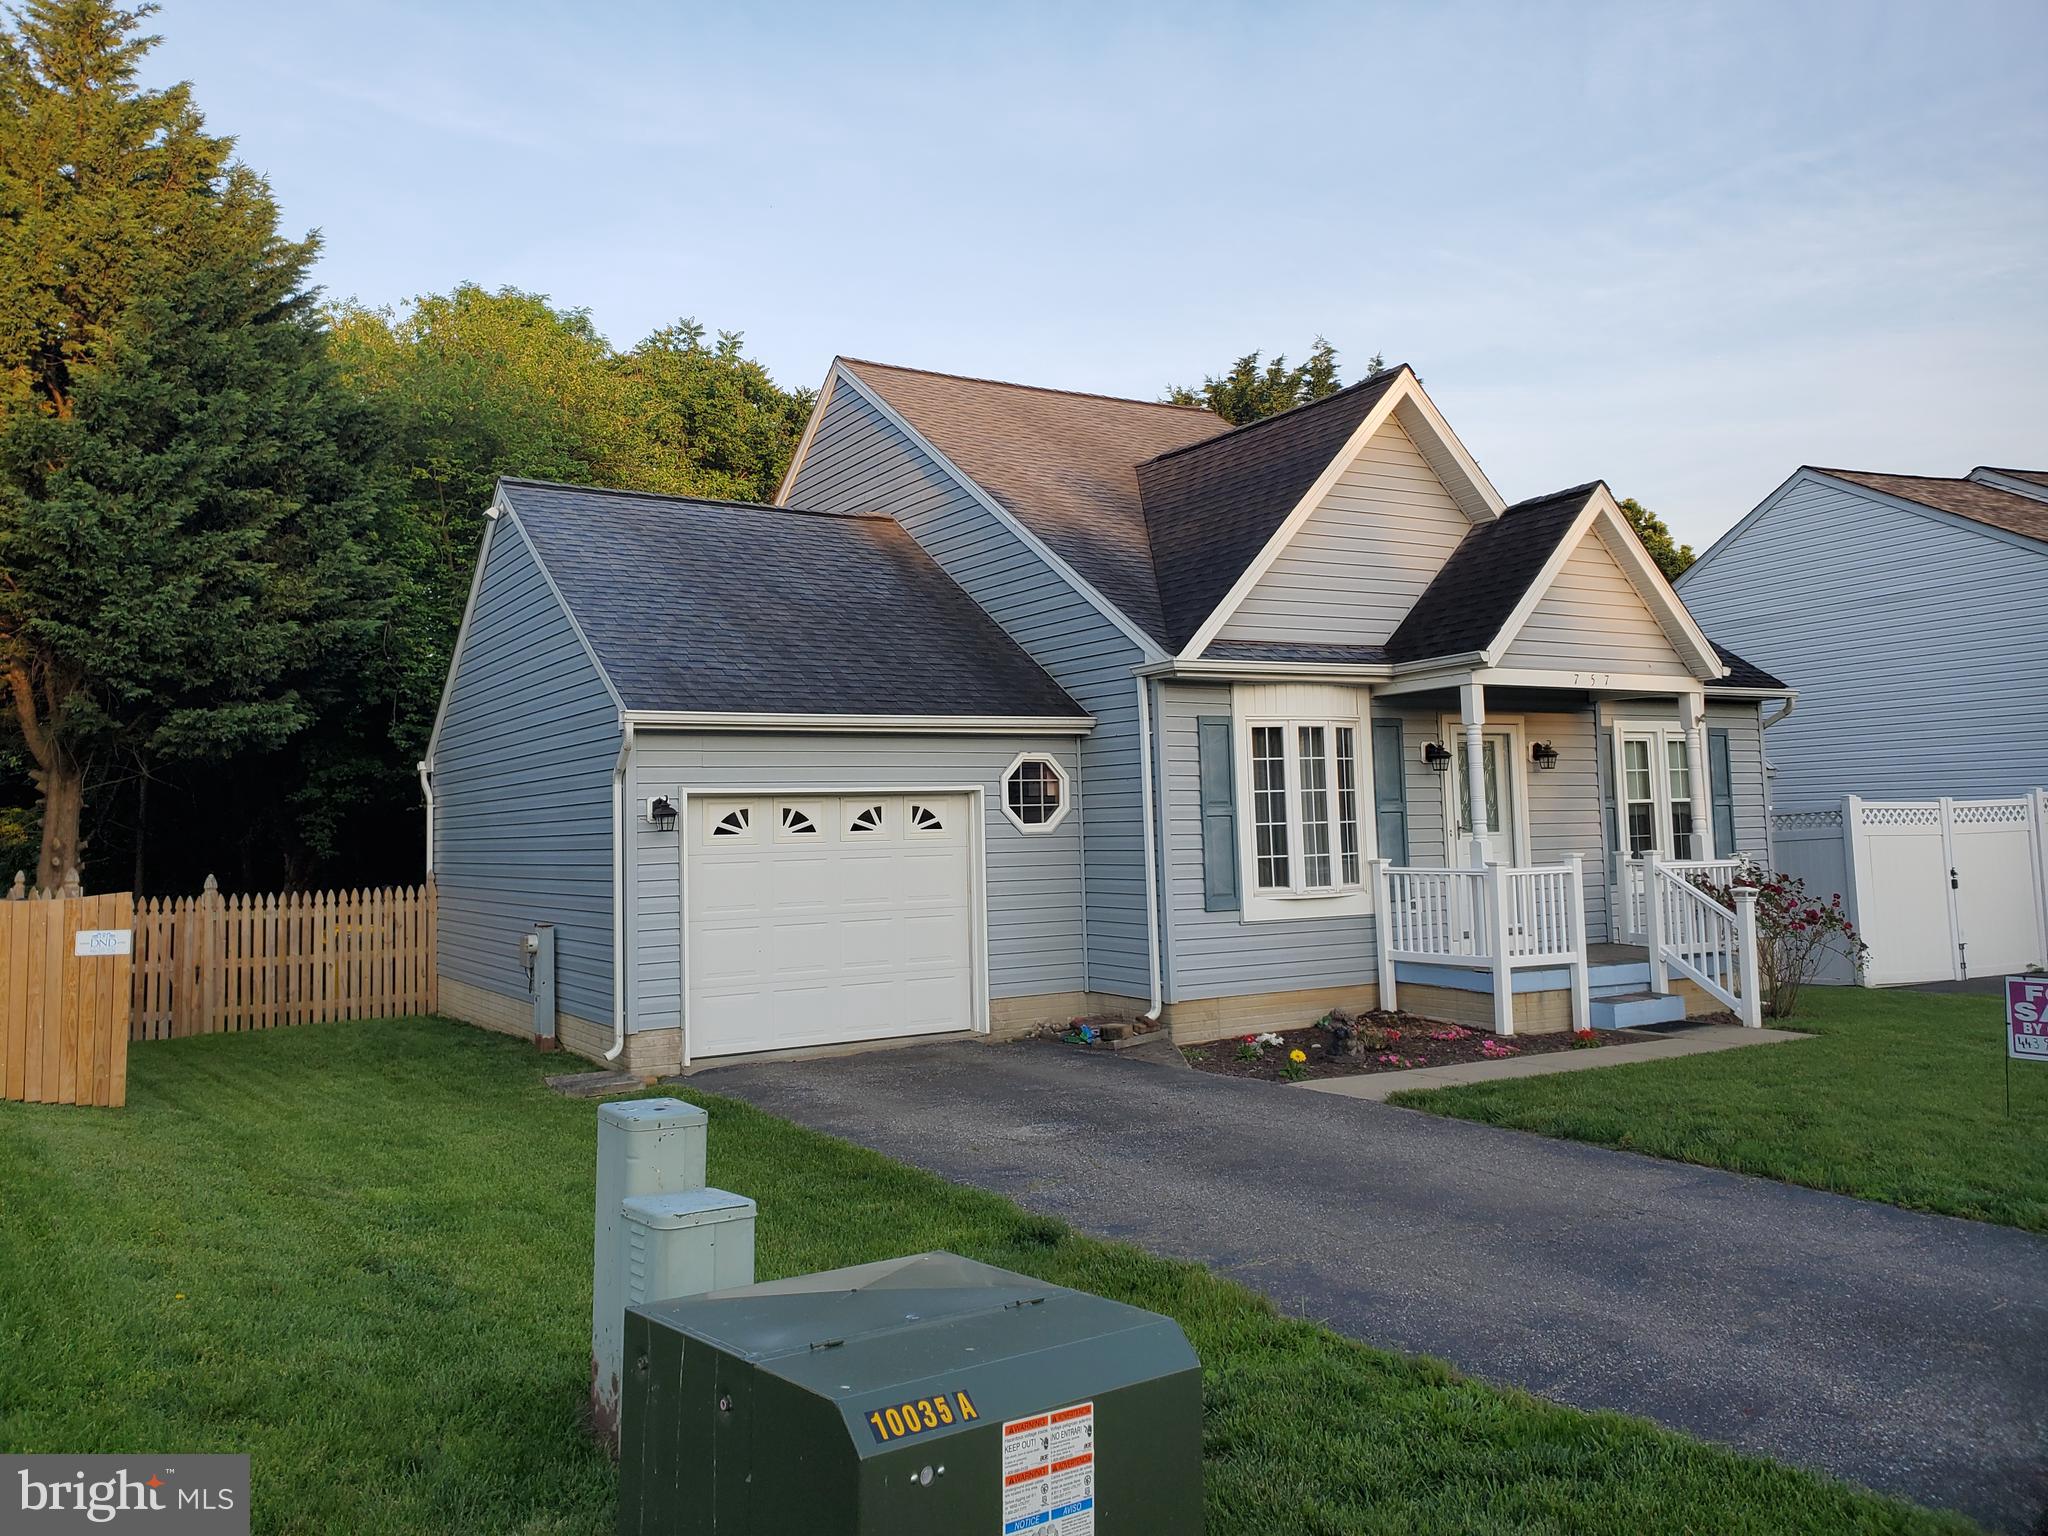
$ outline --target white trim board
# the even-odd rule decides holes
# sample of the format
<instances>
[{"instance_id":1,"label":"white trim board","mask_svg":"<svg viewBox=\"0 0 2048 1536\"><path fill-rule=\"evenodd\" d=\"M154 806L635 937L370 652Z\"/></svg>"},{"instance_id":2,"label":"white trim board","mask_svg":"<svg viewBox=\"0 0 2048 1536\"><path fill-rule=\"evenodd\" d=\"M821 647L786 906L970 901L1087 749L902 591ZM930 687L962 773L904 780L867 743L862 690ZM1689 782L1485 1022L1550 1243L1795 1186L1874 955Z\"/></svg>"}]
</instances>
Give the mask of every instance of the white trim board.
<instances>
[{"instance_id":1,"label":"white trim board","mask_svg":"<svg viewBox=\"0 0 2048 1536\"><path fill-rule=\"evenodd\" d=\"M1165 660L1167 652L1119 608L934 446L875 390L847 366L844 359L835 358L828 386L841 379L935 463L979 505L1138 647L1145 661ZM793 458L789 484L793 484L797 459Z\"/></svg>"},{"instance_id":2,"label":"white trim board","mask_svg":"<svg viewBox=\"0 0 2048 1536\"><path fill-rule=\"evenodd\" d=\"M1075 736L1091 732L1096 723L1094 716L1064 717L949 716L937 715L878 715L713 711L628 711L622 712L622 720L637 727L686 731L783 731L864 734L979 734Z\"/></svg>"},{"instance_id":3,"label":"white trim board","mask_svg":"<svg viewBox=\"0 0 2048 1536\"><path fill-rule=\"evenodd\" d=\"M1463 475L1463 485L1444 481L1445 488L1473 525L1497 518L1506 505L1425 394L1412 372L1403 364L1398 377L1355 428L1340 449L1177 655L1183 661L1198 659L1373 438L1398 413L1401 427L1416 440L1416 447L1435 473L1439 470L1437 458L1447 458Z\"/></svg>"}]
</instances>

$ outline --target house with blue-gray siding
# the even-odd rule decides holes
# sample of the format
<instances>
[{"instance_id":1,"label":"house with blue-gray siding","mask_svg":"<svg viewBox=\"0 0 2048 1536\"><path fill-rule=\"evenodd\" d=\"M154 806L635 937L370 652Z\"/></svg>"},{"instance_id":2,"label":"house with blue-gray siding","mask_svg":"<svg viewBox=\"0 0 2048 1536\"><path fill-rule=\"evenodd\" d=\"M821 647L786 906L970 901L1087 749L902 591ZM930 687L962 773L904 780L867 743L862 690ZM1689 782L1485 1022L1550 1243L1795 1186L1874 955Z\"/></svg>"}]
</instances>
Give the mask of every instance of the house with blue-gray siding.
<instances>
[{"instance_id":1,"label":"house with blue-gray siding","mask_svg":"<svg viewBox=\"0 0 2048 1536\"><path fill-rule=\"evenodd\" d=\"M441 904L443 1006L488 1028L534 1029L528 935L547 924L555 957L555 1037L646 1074L741 1054L955 1034L1004 1038L1081 1016L1117 1015L1194 1042L1383 1004L1509 1031L1620 1022L1727 1006L1739 990L1737 947L1646 953L1655 902L1706 900L1688 874L1731 875L1766 844L1763 726L1793 699L1786 681L1712 642L1649 557L1603 482L1507 503L1406 366L1245 427L1203 410L840 359L833 364L773 506L501 481L428 759L429 843Z\"/></svg>"},{"instance_id":2,"label":"house with blue-gray siding","mask_svg":"<svg viewBox=\"0 0 2048 1536\"><path fill-rule=\"evenodd\" d=\"M1803 692L1797 710L1770 735L1775 806L1786 815L1837 805L1846 794L1874 799L1985 798L2023 795L2048 784L2048 497L2048 471L1980 467L1959 478L1801 467L1709 549L1678 579L1678 592L1715 635L1764 668L1796 668Z\"/></svg>"}]
</instances>

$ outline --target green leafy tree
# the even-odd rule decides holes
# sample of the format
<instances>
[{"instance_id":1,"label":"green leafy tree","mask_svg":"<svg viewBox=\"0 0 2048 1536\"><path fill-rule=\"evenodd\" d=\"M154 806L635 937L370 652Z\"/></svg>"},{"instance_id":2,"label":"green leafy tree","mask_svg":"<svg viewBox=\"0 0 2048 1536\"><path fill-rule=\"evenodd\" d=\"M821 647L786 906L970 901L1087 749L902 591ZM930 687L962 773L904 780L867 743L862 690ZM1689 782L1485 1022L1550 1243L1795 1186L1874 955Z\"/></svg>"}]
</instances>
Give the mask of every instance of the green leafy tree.
<instances>
[{"instance_id":1,"label":"green leafy tree","mask_svg":"<svg viewBox=\"0 0 2048 1536\"><path fill-rule=\"evenodd\" d=\"M350 386L383 418L392 447L390 540L403 569L404 602L377 671L363 686L390 702L387 755L409 766L425 745L468 589L475 553L496 477L510 475L663 493L742 499L770 498L801 433L811 396L780 389L732 331L706 345L704 327L689 319L657 332L628 353L615 353L582 310L556 308L542 295L464 284L446 294L424 296L399 311L344 305L333 316L335 346Z\"/></svg>"},{"instance_id":2,"label":"green leafy tree","mask_svg":"<svg viewBox=\"0 0 2048 1536\"><path fill-rule=\"evenodd\" d=\"M1329 396L1342 388L1336 348L1318 335L1305 362L1291 366L1283 353L1262 364L1259 351L1240 356L1225 374L1207 376L1200 387L1170 386L1165 397L1169 403L1205 406L1232 423L1242 425ZM1377 353L1367 361L1364 378L1370 379L1385 370L1384 358Z\"/></svg>"},{"instance_id":3,"label":"green leafy tree","mask_svg":"<svg viewBox=\"0 0 2048 1536\"><path fill-rule=\"evenodd\" d=\"M332 692L383 622L370 486L362 466L375 455L372 418L340 388L306 281L318 242L282 239L268 185L231 157L231 141L207 133L185 86L150 92L136 85L136 63L156 40L138 31L153 7L122 11L99 0L29 0L0 46L0 583L0 657L14 718L42 800L38 883L54 884L79 865L81 812L89 783L115 769L148 778L159 764L277 750L315 720L314 688Z\"/></svg>"},{"instance_id":4,"label":"green leafy tree","mask_svg":"<svg viewBox=\"0 0 2048 1536\"><path fill-rule=\"evenodd\" d=\"M1696 557L1691 545L1678 543L1668 527L1658 515L1633 498L1621 500L1619 506L1637 532L1651 557L1668 579L1675 579L1692 564Z\"/></svg>"},{"instance_id":5,"label":"green leafy tree","mask_svg":"<svg viewBox=\"0 0 2048 1536\"><path fill-rule=\"evenodd\" d=\"M632 388L639 463L618 465L619 473L634 484L679 484L687 494L741 500L770 501L799 440L812 404L812 392L781 390L760 363L744 356L741 333L722 330L708 347L704 325L686 318L649 336L619 360L619 372Z\"/></svg>"}]
</instances>

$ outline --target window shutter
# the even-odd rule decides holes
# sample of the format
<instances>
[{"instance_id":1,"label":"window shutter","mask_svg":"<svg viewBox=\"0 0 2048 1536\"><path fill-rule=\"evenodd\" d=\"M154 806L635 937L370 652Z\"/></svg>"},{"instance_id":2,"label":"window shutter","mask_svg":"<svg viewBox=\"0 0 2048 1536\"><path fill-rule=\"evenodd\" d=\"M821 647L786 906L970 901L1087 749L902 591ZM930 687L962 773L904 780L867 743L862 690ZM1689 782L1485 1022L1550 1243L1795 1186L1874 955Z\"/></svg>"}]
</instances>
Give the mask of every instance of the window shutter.
<instances>
[{"instance_id":1,"label":"window shutter","mask_svg":"<svg viewBox=\"0 0 2048 1536\"><path fill-rule=\"evenodd\" d=\"M1402 730L1400 719L1374 719L1372 725L1374 795L1379 856L1404 866L1409 860Z\"/></svg>"},{"instance_id":2,"label":"window shutter","mask_svg":"<svg viewBox=\"0 0 2048 1536\"><path fill-rule=\"evenodd\" d=\"M1226 717L1198 717L1197 724L1205 911L1236 911L1239 906L1231 718Z\"/></svg>"},{"instance_id":3,"label":"window shutter","mask_svg":"<svg viewBox=\"0 0 2048 1536\"><path fill-rule=\"evenodd\" d=\"M1612 731L1602 730L1597 733L1597 767L1605 830L1605 848L1607 859L1607 883L1612 886L1618 882L1620 848L1619 820L1614 781L1614 739Z\"/></svg>"},{"instance_id":4,"label":"window shutter","mask_svg":"<svg viewBox=\"0 0 2048 1536\"><path fill-rule=\"evenodd\" d=\"M1737 851L1733 797L1729 730L1725 728L1710 728L1707 733L1714 853L1721 858L1733 857Z\"/></svg>"}]
</instances>

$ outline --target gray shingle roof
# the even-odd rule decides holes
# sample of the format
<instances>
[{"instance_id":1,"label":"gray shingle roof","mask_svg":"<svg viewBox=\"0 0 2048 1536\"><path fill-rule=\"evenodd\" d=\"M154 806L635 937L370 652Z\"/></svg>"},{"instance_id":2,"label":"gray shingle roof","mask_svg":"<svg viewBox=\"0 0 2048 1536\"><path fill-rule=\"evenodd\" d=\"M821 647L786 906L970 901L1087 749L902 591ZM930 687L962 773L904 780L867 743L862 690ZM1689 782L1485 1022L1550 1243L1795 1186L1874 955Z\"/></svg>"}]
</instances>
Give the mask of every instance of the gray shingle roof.
<instances>
[{"instance_id":1,"label":"gray shingle roof","mask_svg":"<svg viewBox=\"0 0 2048 1536\"><path fill-rule=\"evenodd\" d=\"M1140 501L1137 465L1164 452L1230 432L1230 424L1206 409L1041 388L841 358L839 363L879 395L924 438L1143 631L1160 640L1163 626L1146 515Z\"/></svg>"},{"instance_id":2,"label":"gray shingle roof","mask_svg":"<svg viewBox=\"0 0 2048 1536\"><path fill-rule=\"evenodd\" d=\"M1730 668L1729 676L1708 680L1706 686L1710 688L1743 689L1789 689L1790 685L1717 643L1713 643L1713 647L1721 662Z\"/></svg>"},{"instance_id":3,"label":"gray shingle roof","mask_svg":"<svg viewBox=\"0 0 2048 1536\"><path fill-rule=\"evenodd\" d=\"M1481 651L1494 639L1601 483L1592 482L1509 506L1498 519L1476 526L1467 534L1390 637L1386 648L1393 661L1411 661Z\"/></svg>"},{"instance_id":4,"label":"gray shingle roof","mask_svg":"<svg viewBox=\"0 0 2048 1536\"><path fill-rule=\"evenodd\" d=\"M1323 399L1160 455L1137 467L1163 626L1157 637L1170 652L1184 647L1381 398L1407 368L1399 365Z\"/></svg>"},{"instance_id":5,"label":"gray shingle roof","mask_svg":"<svg viewBox=\"0 0 2048 1536\"><path fill-rule=\"evenodd\" d=\"M821 714L1079 718L1086 713L948 577L897 522L884 515L824 513L505 479L499 486L629 710Z\"/></svg>"}]
</instances>

